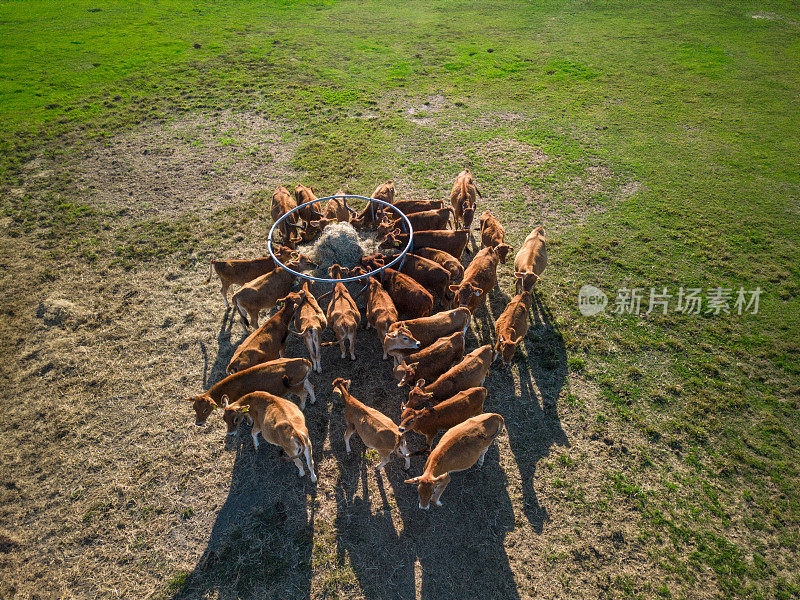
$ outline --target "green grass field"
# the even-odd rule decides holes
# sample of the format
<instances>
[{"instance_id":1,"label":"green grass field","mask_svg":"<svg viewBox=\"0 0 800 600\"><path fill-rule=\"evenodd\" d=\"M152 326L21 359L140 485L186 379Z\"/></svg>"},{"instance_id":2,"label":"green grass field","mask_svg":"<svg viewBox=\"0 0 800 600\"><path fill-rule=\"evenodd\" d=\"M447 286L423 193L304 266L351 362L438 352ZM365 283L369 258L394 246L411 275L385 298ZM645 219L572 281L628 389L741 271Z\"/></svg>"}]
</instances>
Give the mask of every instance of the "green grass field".
<instances>
[{"instance_id":1,"label":"green grass field","mask_svg":"<svg viewBox=\"0 0 800 600\"><path fill-rule=\"evenodd\" d=\"M121 420L133 403L139 420L157 403L152 432L195 427L180 400L200 384L164 366L159 380L128 389L129 372L149 372L151 351L145 323L165 332L161 366L190 356L193 370L201 361L196 345L181 347L157 303L124 304L105 312L129 287L163 289L166 309L187 293L200 299L183 323L216 332L222 312L216 289L196 293L209 257L262 248L269 213L263 190L303 181L331 194L339 188L362 194L392 177L401 197L445 198L459 170L471 167L491 210L503 220L515 250L535 224L545 224L551 261L538 292L553 324L532 330L507 382L513 386L527 370L556 372L565 352L565 382L549 386L566 442L546 444L514 423L496 461L508 479L509 533L484 554L486 577L506 583L491 597L799 598L800 589L800 8L789 2L497 2L344 2L4 1L0 3L0 193L2 214L4 403L0 524L0 597L116 597L271 597L475 597L480 589L424 583L437 553L422 550L404 585L384 590L353 527L389 527L398 515L415 517L408 498L342 515L339 483L312 497L310 525L289 541L271 535L281 512L266 508L228 550L226 566L197 567L216 513L198 502L174 509L166 476L155 484L164 507L128 509L126 499L147 491L150 474L111 491L99 483L116 461L144 461L125 453L140 442L135 430L101 436L105 457L95 471L76 454L95 417ZM646 315L611 314L618 289L660 290L731 288L731 314L686 314ZM204 447L219 461L218 494L228 494L231 458L219 459L219 430L180 456L158 451L152 459L182 492L199 484L181 473L181 461L202 466ZM43 328L41 302L55 294L85 308L87 319L68 331ZM78 352L117 340L123 360L62 369ZM609 295L610 309L595 318L580 315L576 294L587 283ZM762 289L759 314L735 314L736 290ZM97 527L98 520L142 528L126 545ZM241 548L257 543L267 558L253 564ZM437 515L434 510L418 528L404 528L429 537ZM511 264L502 269L501 290L513 292ZM47 416L53 397L65 402L60 419ZM162 540L184 528L173 555ZM48 490L52 480L77 481L87 471L91 479ZM298 547L309 551L300 567L291 567ZM509 403L507 421L527 410Z\"/></svg>"}]
</instances>

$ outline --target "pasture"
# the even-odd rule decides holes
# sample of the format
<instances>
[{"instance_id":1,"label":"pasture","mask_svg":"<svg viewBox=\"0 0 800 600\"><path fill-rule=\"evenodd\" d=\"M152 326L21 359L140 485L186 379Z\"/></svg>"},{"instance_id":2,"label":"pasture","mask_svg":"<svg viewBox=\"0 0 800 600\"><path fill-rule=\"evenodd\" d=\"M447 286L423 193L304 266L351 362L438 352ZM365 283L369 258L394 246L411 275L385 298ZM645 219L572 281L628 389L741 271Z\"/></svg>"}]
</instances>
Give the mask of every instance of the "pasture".
<instances>
[{"instance_id":1,"label":"pasture","mask_svg":"<svg viewBox=\"0 0 800 600\"><path fill-rule=\"evenodd\" d=\"M503 598L797 598L800 593L800 160L800 10L790 2L496 2L253 1L179 2L8 0L0 2L0 258L2 262L0 502L0 598ZM334 377L352 379L351 393L397 420L404 392L397 388L374 331L359 330L355 363L324 347L323 373L310 376L319 401L305 410L319 481L313 485L266 443L256 453L247 434L226 445L218 412L200 429L185 399L217 382L245 332L236 314L225 311L216 280L206 286L210 258L250 258L265 254L272 189L298 183L363 195L393 178L399 199L446 199L456 173L469 166L483 191L477 214L489 207L504 224L514 252L534 225L545 225L550 263L537 291L530 329L509 370L495 363L487 378L485 411L503 414L507 431L490 447L484 466L455 474L440 506L422 512L397 458L376 474L377 455L354 438L352 455L344 452L342 402L330 389ZM467 350L494 340L493 322L515 291L511 260L499 270L499 284L467 333ZM676 312L679 288L731 289L729 311ZM601 315L583 316L577 295L584 284L604 290L610 303ZM643 293L641 314L612 312L623 288ZM762 290L758 312L734 308L738 289ZM669 310L646 313L651 288L671 294ZM286 356L308 356L301 339L290 338ZM410 475L421 474L424 458L413 458Z\"/></svg>"}]
</instances>

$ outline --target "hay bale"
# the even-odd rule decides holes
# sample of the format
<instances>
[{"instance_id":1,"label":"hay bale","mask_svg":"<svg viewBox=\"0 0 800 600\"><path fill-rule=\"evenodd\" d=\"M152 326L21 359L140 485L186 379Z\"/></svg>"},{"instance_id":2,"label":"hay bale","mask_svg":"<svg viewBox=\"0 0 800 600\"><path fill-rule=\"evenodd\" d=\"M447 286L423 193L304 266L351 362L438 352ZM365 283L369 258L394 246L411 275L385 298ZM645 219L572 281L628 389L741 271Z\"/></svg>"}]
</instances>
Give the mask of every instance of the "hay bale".
<instances>
[{"instance_id":1,"label":"hay bale","mask_svg":"<svg viewBox=\"0 0 800 600\"><path fill-rule=\"evenodd\" d=\"M328 277L328 268L334 264L338 264L348 268L351 268L359 264L364 252L362 245L362 239L352 225L340 222L328 226L311 246L306 250L300 250L308 253L312 259L320 265L317 271L317 277Z\"/></svg>"}]
</instances>

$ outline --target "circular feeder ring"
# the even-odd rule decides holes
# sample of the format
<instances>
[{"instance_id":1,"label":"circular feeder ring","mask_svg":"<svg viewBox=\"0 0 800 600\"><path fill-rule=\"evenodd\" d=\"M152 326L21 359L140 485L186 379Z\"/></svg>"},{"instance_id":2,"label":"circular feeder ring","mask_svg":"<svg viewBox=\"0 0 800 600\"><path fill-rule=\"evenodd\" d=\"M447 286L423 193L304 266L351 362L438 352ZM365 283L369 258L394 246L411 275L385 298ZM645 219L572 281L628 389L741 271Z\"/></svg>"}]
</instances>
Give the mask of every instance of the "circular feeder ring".
<instances>
[{"instance_id":1,"label":"circular feeder ring","mask_svg":"<svg viewBox=\"0 0 800 600\"><path fill-rule=\"evenodd\" d=\"M337 194L337 195L320 198L302 204L287 212L276 221L271 228L268 235L267 245L268 251L275 264L298 277L315 282L334 284L340 282L345 283L358 281L377 274L399 263L401 269L406 255L413 247L413 228L407 216L393 205L380 199L348 194ZM302 208L324 201L330 200L335 198L356 199L378 203L390 208L402 218L409 237L407 244L400 254L389 263L379 268L360 276L339 279L321 278L301 273L290 268L281 262L274 252L272 242L274 232L285 219Z\"/></svg>"}]
</instances>

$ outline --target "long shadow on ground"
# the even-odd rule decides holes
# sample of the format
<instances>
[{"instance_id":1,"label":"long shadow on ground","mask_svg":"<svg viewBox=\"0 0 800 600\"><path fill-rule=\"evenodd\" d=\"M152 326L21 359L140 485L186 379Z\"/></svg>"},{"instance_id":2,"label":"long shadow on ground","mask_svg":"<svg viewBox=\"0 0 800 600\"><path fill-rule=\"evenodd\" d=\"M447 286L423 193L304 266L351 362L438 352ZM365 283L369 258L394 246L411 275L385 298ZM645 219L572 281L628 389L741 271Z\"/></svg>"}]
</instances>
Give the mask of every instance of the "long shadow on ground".
<instances>
[{"instance_id":1,"label":"long shadow on ground","mask_svg":"<svg viewBox=\"0 0 800 600\"><path fill-rule=\"evenodd\" d=\"M228 309L225 313L217 337L218 347L218 351L214 361L209 370L209 365L208 352L206 346L201 341L201 352L203 356L204 363L203 376L203 389L208 389L220 381L227 375L226 369L237 347L249 335L243 330L239 339L233 342L231 341L233 335L232 331L237 320L235 317L238 313L234 310Z\"/></svg>"},{"instance_id":2,"label":"long shadow on ground","mask_svg":"<svg viewBox=\"0 0 800 600\"><path fill-rule=\"evenodd\" d=\"M307 475L300 481L295 465L279 460L279 449L263 441L255 451L247 427L229 446L236 454L228 497L219 511L206 548L195 568L172 598L185 599L212 597L231 599L243 597L294 598L308 598L310 593L311 561L313 534L313 508L309 510L306 496L316 492Z\"/></svg>"}]
</instances>

